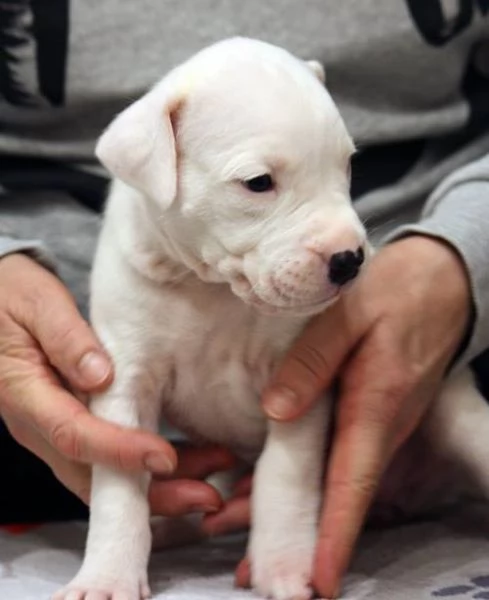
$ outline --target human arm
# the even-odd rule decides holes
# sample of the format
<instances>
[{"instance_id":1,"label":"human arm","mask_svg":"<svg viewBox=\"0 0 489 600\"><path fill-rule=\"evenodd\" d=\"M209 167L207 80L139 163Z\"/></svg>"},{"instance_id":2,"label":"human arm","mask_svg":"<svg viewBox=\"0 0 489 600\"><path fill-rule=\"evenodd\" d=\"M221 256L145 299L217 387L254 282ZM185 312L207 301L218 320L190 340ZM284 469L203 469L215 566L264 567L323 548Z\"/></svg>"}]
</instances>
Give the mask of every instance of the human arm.
<instances>
[{"instance_id":1,"label":"human arm","mask_svg":"<svg viewBox=\"0 0 489 600\"><path fill-rule=\"evenodd\" d=\"M48 464L59 479L84 501L88 500L90 484L90 463L100 463L132 470L148 469L158 475L169 475L176 464L175 450L159 436L140 431L130 431L102 421L91 415L85 405L62 384L63 379L76 390L91 391L100 389L109 384L112 376L111 366L92 330L79 314L73 299L60 280L30 256L31 245L13 241L7 248L13 252L0 259L0 414L14 437ZM189 448L179 453L180 466L174 476L185 477L187 481L156 480L151 493L153 510L164 514L180 514L199 506L215 509L221 502L219 495L210 487L199 481L189 481L229 465L230 456L215 447L198 456ZM31 255L52 266L48 253ZM147 461L149 454L159 457L155 464ZM93 361L93 352L99 357L99 363Z\"/></svg>"}]
</instances>

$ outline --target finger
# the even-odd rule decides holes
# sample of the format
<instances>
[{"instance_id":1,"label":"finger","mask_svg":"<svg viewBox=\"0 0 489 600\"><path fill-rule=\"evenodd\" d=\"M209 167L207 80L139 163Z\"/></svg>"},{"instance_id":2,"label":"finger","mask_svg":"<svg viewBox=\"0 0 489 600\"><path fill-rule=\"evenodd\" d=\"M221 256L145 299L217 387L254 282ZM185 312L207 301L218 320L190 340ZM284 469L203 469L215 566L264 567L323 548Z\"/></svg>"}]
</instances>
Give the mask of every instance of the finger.
<instances>
[{"instance_id":1,"label":"finger","mask_svg":"<svg viewBox=\"0 0 489 600\"><path fill-rule=\"evenodd\" d=\"M71 295L62 282L44 268L26 257L14 257L18 260L28 261L18 271L29 276L29 281L24 282L25 294L30 301L22 306L14 307L12 311L17 322L24 326L39 343L52 365L76 388L86 392L100 389L109 384L113 376L113 369L110 359L86 321L81 316ZM42 285L42 295L38 292Z\"/></svg>"},{"instance_id":2,"label":"finger","mask_svg":"<svg viewBox=\"0 0 489 600\"><path fill-rule=\"evenodd\" d=\"M288 420L296 418L305 413L327 387L331 385L339 368L352 348L353 339L352 324L346 319L344 308L340 305L329 308L329 311L312 320L285 357L262 396L263 407L269 417L276 420Z\"/></svg>"},{"instance_id":3,"label":"finger","mask_svg":"<svg viewBox=\"0 0 489 600\"><path fill-rule=\"evenodd\" d=\"M35 430L19 421L6 417L5 422L10 432L16 441L34 454L50 467L57 479L68 489L88 505L90 496L91 473L89 467L71 462L64 458Z\"/></svg>"},{"instance_id":4,"label":"finger","mask_svg":"<svg viewBox=\"0 0 489 600\"><path fill-rule=\"evenodd\" d=\"M241 497L245 496L245 497L250 495L252 491L253 475L249 475L245 476L238 481L234 487L233 492L233 498Z\"/></svg>"},{"instance_id":5,"label":"finger","mask_svg":"<svg viewBox=\"0 0 489 600\"><path fill-rule=\"evenodd\" d=\"M10 380L16 380L20 384L8 394L10 401L7 408L14 414L21 412L24 420L28 420L57 451L70 460L91 464L103 464L112 468L128 471L138 471L147 470L154 473L166 475L173 471L177 461L176 454L171 445L158 435L140 430L124 428L95 417L79 402L65 390L49 379L17 377L11 375Z\"/></svg>"},{"instance_id":6,"label":"finger","mask_svg":"<svg viewBox=\"0 0 489 600\"><path fill-rule=\"evenodd\" d=\"M244 558L239 563L235 573L235 586L242 588L249 588L251 584L251 575L250 566L248 558Z\"/></svg>"},{"instance_id":7,"label":"finger","mask_svg":"<svg viewBox=\"0 0 489 600\"><path fill-rule=\"evenodd\" d=\"M153 513L166 516L180 516L195 512L209 513L218 511L223 505L222 499L217 491L210 485L194 481L170 480L172 481L153 481L150 488L149 497ZM21 422L11 418L7 418L6 423L9 430L15 439L49 465L58 479L69 489L88 505L90 498L91 475L89 467L71 462L65 459L36 431Z\"/></svg>"},{"instance_id":8,"label":"finger","mask_svg":"<svg viewBox=\"0 0 489 600\"><path fill-rule=\"evenodd\" d=\"M236 465L236 460L230 451L224 448L216 446L205 446L203 447L187 447L178 451L178 464L176 469L172 475L173 479L204 479L215 473L231 469Z\"/></svg>"},{"instance_id":9,"label":"finger","mask_svg":"<svg viewBox=\"0 0 489 600\"><path fill-rule=\"evenodd\" d=\"M342 577L347 568L358 537L384 469L389 453L386 440L391 437L385 431L385 423L374 418L365 419L360 411L357 419L342 421L342 404L368 402L367 398L340 398L338 425L333 445L326 481L326 492L323 512L320 524L314 571L314 585L322 597L337 598Z\"/></svg>"},{"instance_id":10,"label":"finger","mask_svg":"<svg viewBox=\"0 0 489 600\"><path fill-rule=\"evenodd\" d=\"M37 339L50 362L69 382L74 388L84 391L95 391L105 388L113 379L113 369L110 359L97 339L93 331L79 314L73 302L66 302L59 306L53 306L35 321L31 330L32 335Z\"/></svg>"},{"instance_id":11,"label":"finger","mask_svg":"<svg viewBox=\"0 0 489 600\"><path fill-rule=\"evenodd\" d=\"M171 480L167 481L154 481L150 487L149 498L151 507L153 514L168 516L182 516L189 513L214 513L221 509L223 501L217 490L210 485L203 482L192 480Z\"/></svg>"},{"instance_id":12,"label":"finger","mask_svg":"<svg viewBox=\"0 0 489 600\"><path fill-rule=\"evenodd\" d=\"M203 519L202 526L204 532L211 536L216 536L249 528L251 513L250 497L240 497L232 499L226 503L224 507L216 514L207 516Z\"/></svg>"}]
</instances>

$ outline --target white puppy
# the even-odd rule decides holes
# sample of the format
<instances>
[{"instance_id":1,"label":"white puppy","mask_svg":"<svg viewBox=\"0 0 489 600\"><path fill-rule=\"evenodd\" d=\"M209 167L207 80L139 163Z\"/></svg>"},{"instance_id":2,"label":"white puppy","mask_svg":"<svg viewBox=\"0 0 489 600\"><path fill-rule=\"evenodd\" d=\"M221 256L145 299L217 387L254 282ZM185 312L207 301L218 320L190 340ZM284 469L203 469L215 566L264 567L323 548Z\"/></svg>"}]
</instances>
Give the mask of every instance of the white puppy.
<instances>
[{"instance_id":1,"label":"white puppy","mask_svg":"<svg viewBox=\"0 0 489 600\"><path fill-rule=\"evenodd\" d=\"M260 409L259 395L275 366L310 316L325 309L358 274L369 251L364 230L351 205L349 194L349 161L354 147L342 120L322 81L324 76L319 64L300 61L283 50L256 40L231 39L207 48L173 71L142 98L117 117L100 139L96 154L114 176L92 277L92 318L95 329L115 362L116 379L108 391L93 398L90 409L98 416L128 427L141 427L156 431L161 412L191 436L227 445L247 461L257 460L252 505L252 529L248 548L254 587L263 595L279 600L307 600L311 595L310 580L321 495L321 480L329 412L327 398L295 424L267 423ZM90 526L84 563L73 581L53 598L57 600L137 600L148 597L147 565L151 542L147 493L149 478L94 467Z\"/></svg>"}]
</instances>

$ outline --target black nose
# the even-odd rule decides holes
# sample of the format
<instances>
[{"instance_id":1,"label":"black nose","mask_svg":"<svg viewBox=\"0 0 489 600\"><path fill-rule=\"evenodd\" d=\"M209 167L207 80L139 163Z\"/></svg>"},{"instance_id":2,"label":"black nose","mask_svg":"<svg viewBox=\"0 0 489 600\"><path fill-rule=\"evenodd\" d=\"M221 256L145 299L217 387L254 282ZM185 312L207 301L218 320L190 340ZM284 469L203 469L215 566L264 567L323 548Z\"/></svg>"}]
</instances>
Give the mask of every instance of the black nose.
<instances>
[{"instance_id":1,"label":"black nose","mask_svg":"<svg viewBox=\"0 0 489 600\"><path fill-rule=\"evenodd\" d=\"M329 278L330 282L336 285L343 285L356 277L364 260L364 252L361 247L355 252L349 250L341 252L335 253L331 256L329 264Z\"/></svg>"}]
</instances>

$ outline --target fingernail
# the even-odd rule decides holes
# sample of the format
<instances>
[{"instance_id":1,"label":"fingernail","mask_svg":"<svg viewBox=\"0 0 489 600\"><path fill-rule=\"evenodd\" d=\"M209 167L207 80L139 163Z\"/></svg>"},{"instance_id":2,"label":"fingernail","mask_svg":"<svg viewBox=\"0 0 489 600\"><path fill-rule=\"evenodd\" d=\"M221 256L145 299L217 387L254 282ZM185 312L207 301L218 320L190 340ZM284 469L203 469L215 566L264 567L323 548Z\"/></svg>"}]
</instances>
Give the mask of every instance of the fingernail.
<instances>
[{"instance_id":1,"label":"fingernail","mask_svg":"<svg viewBox=\"0 0 489 600\"><path fill-rule=\"evenodd\" d=\"M281 387L273 390L267 396L265 404L265 411L271 418L280 419L285 419L293 416L297 411L299 398L296 393L288 387Z\"/></svg>"},{"instance_id":2,"label":"fingernail","mask_svg":"<svg viewBox=\"0 0 489 600\"><path fill-rule=\"evenodd\" d=\"M78 370L84 380L94 385L100 383L106 379L110 372L111 366L109 361L102 353L94 351L90 351L82 357L78 364Z\"/></svg>"},{"instance_id":3,"label":"fingernail","mask_svg":"<svg viewBox=\"0 0 489 600\"><path fill-rule=\"evenodd\" d=\"M146 469L152 473L163 475L170 474L174 470L175 466L174 464L165 454L157 452L150 452L145 458L144 462Z\"/></svg>"}]
</instances>

